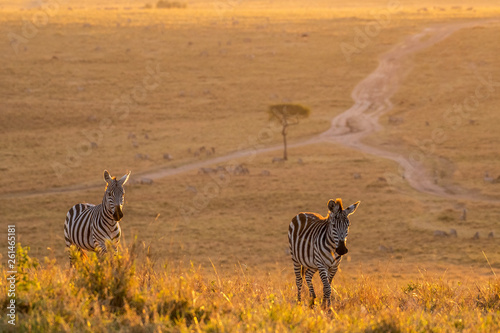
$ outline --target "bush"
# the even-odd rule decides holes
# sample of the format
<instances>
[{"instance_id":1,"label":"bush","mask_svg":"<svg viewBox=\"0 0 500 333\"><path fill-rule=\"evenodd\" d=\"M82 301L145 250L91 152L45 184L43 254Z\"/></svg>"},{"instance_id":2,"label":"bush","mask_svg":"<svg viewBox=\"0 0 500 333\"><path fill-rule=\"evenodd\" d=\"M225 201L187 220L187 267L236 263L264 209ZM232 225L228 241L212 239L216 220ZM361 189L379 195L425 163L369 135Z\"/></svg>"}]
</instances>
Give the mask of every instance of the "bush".
<instances>
[{"instance_id":1,"label":"bush","mask_svg":"<svg viewBox=\"0 0 500 333\"><path fill-rule=\"evenodd\" d=\"M82 288L97 300L100 306L105 308L109 308L111 312L123 313L125 304L127 304L137 311L137 313L141 313L144 306L144 299L138 289L138 285L135 272L135 267L136 245L134 244L130 250L126 249L115 254L112 245L108 243L107 252L102 258L98 258L95 253L90 253L88 260L84 260L78 255L78 251L74 250L72 254L75 258L74 284L77 290Z\"/></svg>"},{"instance_id":2,"label":"bush","mask_svg":"<svg viewBox=\"0 0 500 333\"><path fill-rule=\"evenodd\" d=\"M185 3L174 1L159 0L157 3L156 7L159 8L186 8L187 6Z\"/></svg>"}]
</instances>

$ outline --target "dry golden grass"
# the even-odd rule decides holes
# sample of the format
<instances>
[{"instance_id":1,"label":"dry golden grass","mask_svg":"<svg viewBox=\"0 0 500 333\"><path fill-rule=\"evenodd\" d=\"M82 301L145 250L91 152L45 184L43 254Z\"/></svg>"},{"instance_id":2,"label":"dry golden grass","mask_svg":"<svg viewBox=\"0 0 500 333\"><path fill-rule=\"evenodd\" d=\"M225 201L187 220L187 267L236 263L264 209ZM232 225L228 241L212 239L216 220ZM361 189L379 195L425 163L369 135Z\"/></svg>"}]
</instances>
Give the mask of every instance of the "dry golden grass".
<instances>
[{"instance_id":1,"label":"dry golden grass","mask_svg":"<svg viewBox=\"0 0 500 333\"><path fill-rule=\"evenodd\" d=\"M333 303L331 308L325 309L320 302L310 308L310 297L305 297L304 304L295 303L296 291L291 274L277 270L257 271L241 265L222 270L216 266L208 274L195 265L185 269L172 262L159 262L136 244L129 249L122 249L119 256L109 255L98 261L94 255L84 261L78 260L74 270L63 269L52 259L41 264L30 258L26 248L17 247L20 261L17 306L17 323L16 328L2 320L0 327L4 332L108 332L112 331L127 332L203 332L271 331L276 332L298 331L319 332L494 332L499 330L500 288L499 281L475 282L466 279L459 283L448 282L441 278L424 273L417 279L396 281L382 277L360 275L353 279L339 278L334 284ZM3 269L0 286L4 288L7 274ZM9 300L4 293L0 301L5 306Z\"/></svg>"}]
</instances>

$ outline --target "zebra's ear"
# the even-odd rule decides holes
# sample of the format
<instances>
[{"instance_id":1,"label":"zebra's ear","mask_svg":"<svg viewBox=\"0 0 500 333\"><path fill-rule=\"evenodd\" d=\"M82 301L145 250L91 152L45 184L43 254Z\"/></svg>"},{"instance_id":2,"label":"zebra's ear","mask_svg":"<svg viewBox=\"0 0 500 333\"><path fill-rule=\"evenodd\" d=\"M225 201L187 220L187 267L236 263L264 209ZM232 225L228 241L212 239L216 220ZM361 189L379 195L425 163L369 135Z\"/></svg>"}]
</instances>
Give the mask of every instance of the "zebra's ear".
<instances>
[{"instance_id":1,"label":"zebra's ear","mask_svg":"<svg viewBox=\"0 0 500 333\"><path fill-rule=\"evenodd\" d=\"M335 199L337 200L330 199L328 203L328 209L335 214L336 214L340 211L342 211L342 200L339 198Z\"/></svg>"},{"instance_id":2,"label":"zebra's ear","mask_svg":"<svg viewBox=\"0 0 500 333\"><path fill-rule=\"evenodd\" d=\"M131 171L128 172L128 173L121 178L118 182L122 187L128 180L131 173Z\"/></svg>"},{"instance_id":3,"label":"zebra's ear","mask_svg":"<svg viewBox=\"0 0 500 333\"><path fill-rule=\"evenodd\" d=\"M104 179L107 183L111 182L112 178L107 170L104 170Z\"/></svg>"},{"instance_id":4,"label":"zebra's ear","mask_svg":"<svg viewBox=\"0 0 500 333\"><path fill-rule=\"evenodd\" d=\"M360 201L357 202L345 209L346 212L348 216L352 214L356 211L357 208L360 203Z\"/></svg>"}]
</instances>

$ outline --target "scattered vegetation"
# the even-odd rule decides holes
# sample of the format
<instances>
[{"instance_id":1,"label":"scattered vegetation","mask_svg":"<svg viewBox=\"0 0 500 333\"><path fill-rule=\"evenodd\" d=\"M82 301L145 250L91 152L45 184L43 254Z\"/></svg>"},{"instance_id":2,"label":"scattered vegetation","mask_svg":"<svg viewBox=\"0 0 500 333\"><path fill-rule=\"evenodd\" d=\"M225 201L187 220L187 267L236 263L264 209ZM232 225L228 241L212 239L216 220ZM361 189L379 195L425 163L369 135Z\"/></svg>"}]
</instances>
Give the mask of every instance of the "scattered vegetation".
<instances>
[{"instance_id":1,"label":"scattered vegetation","mask_svg":"<svg viewBox=\"0 0 500 333\"><path fill-rule=\"evenodd\" d=\"M393 287L371 277L362 277L351 284L335 285L333 306L325 311L318 304L311 309L307 304L296 304L293 280L283 280L280 274L259 274L239 267L227 275L219 274L214 266L214 274L202 274L200 267L183 268L166 263L159 267L136 243L129 248L122 249L119 254L98 258L93 254L83 261L78 255L74 269L64 268L46 257L43 264L29 257L27 247L18 246L19 272L17 300L17 321L16 332L75 332L118 331L205 331L209 332L260 331L265 328L269 331L330 331L334 332L357 331L371 332L496 331L500 328L500 279L473 286L433 279L422 279ZM15 331L12 326L2 320L0 327L2 332ZM8 301L7 294L2 294L1 304L5 307ZM3 278L1 284L5 288L6 267L2 267Z\"/></svg>"},{"instance_id":2,"label":"scattered vegetation","mask_svg":"<svg viewBox=\"0 0 500 333\"><path fill-rule=\"evenodd\" d=\"M436 218L440 221L446 222L450 222L458 220L457 213L450 209L448 209L439 213L438 217Z\"/></svg>"},{"instance_id":3,"label":"scattered vegetation","mask_svg":"<svg viewBox=\"0 0 500 333\"><path fill-rule=\"evenodd\" d=\"M176 1L159 0L156 5L157 8L187 8L187 5L184 3Z\"/></svg>"}]
</instances>

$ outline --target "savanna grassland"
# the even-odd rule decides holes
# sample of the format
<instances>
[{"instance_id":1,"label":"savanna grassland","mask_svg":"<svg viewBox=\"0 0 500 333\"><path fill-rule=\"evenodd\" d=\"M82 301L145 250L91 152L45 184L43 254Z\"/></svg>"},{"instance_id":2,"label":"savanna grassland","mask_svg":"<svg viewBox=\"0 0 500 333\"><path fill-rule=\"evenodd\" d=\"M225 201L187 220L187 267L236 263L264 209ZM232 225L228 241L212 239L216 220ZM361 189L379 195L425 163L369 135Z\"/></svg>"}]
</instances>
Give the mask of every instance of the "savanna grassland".
<instances>
[{"instance_id":1,"label":"savanna grassland","mask_svg":"<svg viewBox=\"0 0 500 333\"><path fill-rule=\"evenodd\" d=\"M22 10L12 1L0 1L0 152L0 214L3 228L16 224L17 240L31 251L19 247L18 322L23 331L347 331L499 331L500 287L495 275L500 269L500 227L498 135L500 75L498 42L500 9L487 2L440 1L436 3L370 1L361 6L322 1L307 2L187 1L184 9L143 8L146 2L133 2L126 6L112 1L108 4L63 2L43 22L43 10L31 5ZM450 199L417 192L404 181L387 183L386 172L399 174L397 163L327 142L289 148L289 162L273 163L273 158L282 156L281 148L224 160L229 153L281 145L280 127L269 122L268 105L287 102L309 106L312 114L288 131L291 145L328 130L332 118L352 106L351 91L378 65L378 57L406 38L430 26L471 21L485 22L465 29L406 59L407 72L391 100L394 108L379 119L383 129L367 138L367 143L418 158L436 183L464 198ZM299 210L326 214L327 200L338 196L348 205L361 199L361 206L351 218L348 252L334 281L332 311L295 304L295 289L286 236L289 221ZM131 182L126 186L121 255L99 261L92 257L70 271L64 244L63 225L66 211L77 202L99 203L103 198L103 169L118 177L132 170ZM224 181L188 166L206 162L208 167L243 164L251 173L242 175L229 174ZM358 31L379 23L381 29L359 45ZM435 237L434 231L456 229L459 237ZM150 179L152 174L177 169L171 176ZM6 262L7 244L3 242L2 265ZM357 52L346 54L346 44L356 47ZM468 106L478 90L478 105ZM319 279L314 284L321 295ZM3 321L2 330L12 329Z\"/></svg>"}]
</instances>

